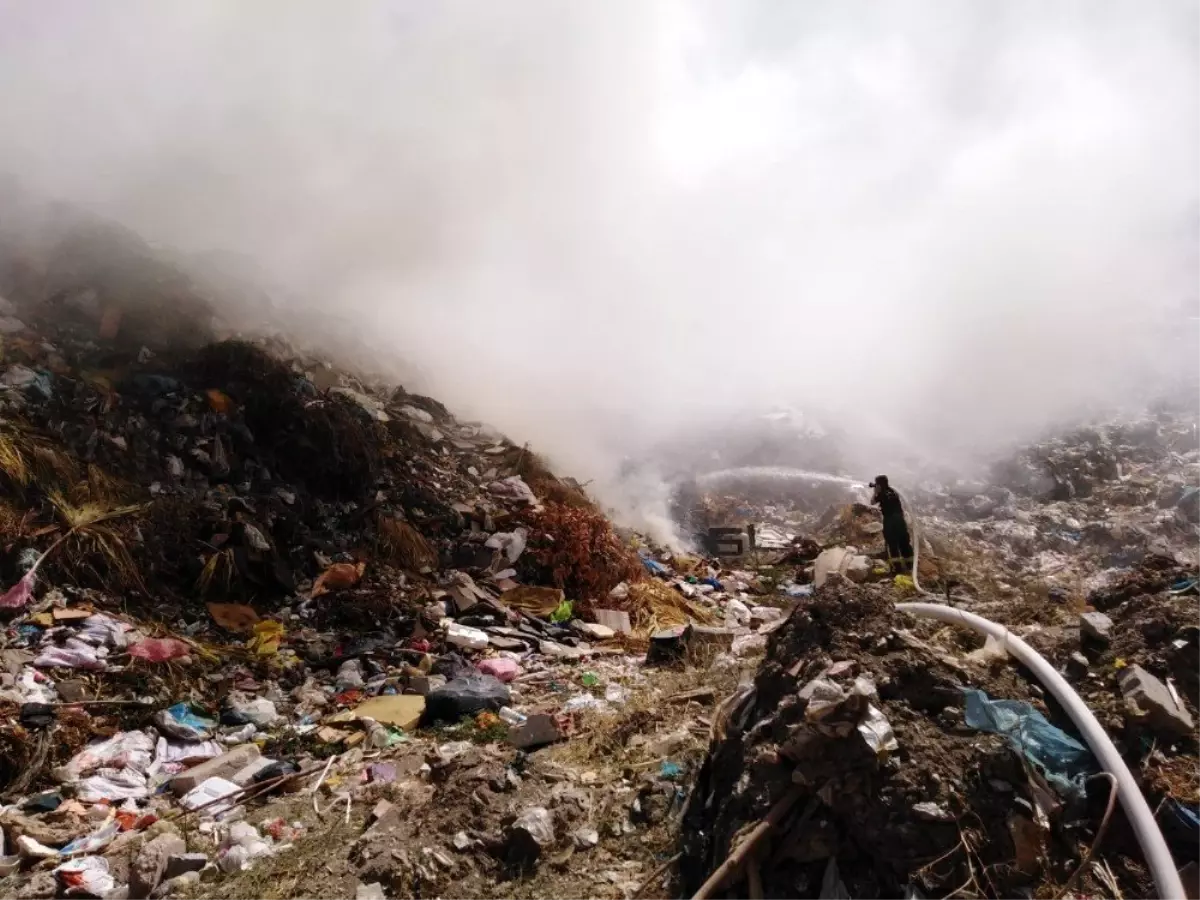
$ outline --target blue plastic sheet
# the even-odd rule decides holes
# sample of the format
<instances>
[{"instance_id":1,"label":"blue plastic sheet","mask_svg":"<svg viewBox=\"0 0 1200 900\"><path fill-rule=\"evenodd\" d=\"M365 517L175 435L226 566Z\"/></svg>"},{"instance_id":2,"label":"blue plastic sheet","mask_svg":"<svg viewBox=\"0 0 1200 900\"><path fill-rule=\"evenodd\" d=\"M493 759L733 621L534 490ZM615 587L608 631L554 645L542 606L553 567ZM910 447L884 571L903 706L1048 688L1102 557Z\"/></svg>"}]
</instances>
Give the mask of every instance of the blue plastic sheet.
<instances>
[{"instance_id":1,"label":"blue plastic sheet","mask_svg":"<svg viewBox=\"0 0 1200 900\"><path fill-rule=\"evenodd\" d=\"M153 720L159 729L169 735L178 739L188 741L200 741L208 739L217 725L215 721L201 717L195 714L187 702L181 702L156 714Z\"/></svg>"},{"instance_id":2,"label":"blue plastic sheet","mask_svg":"<svg viewBox=\"0 0 1200 900\"><path fill-rule=\"evenodd\" d=\"M667 567L661 563L648 557L642 557L642 562L646 569L652 574L656 576L665 575L669 574Z\"/></svg>"},{"instance_id":3,"label":"blue plastic sheet","mask_svg":"<svg viewBox=\"0 0 1200 900\"><path fill-rule=\"evenodd\" d=\"M1174 798L1167 798L1157 818L1162 828L1164 835L1179 858L1194 860L1200 859L1200 807L1181 803Z\"/></svg>"},{"instance_id":4,"label":"blue plastic sheet","mask_svg":"<svg viewBox=\"0 0 1200 900\"><path fill-rule=\"evenodd\" d=\"M985 692L975 689L965 689L965 721L968 726L980 730L1004 735L1037 769L1062 796L1075 800L1085 797L1084 781L1097 770L1095 758L1087 747L1045 719L1041 713L1025 701L991 700Z\"/></svg>"}]
</instances>

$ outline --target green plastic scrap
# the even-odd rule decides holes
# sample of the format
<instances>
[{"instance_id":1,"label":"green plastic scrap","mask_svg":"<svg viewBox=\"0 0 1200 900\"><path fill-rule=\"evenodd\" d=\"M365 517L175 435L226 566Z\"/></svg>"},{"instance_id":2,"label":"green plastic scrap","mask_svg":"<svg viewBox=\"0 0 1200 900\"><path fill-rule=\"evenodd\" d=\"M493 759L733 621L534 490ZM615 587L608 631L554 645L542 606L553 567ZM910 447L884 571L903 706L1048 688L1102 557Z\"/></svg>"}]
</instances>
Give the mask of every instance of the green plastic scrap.
<instances>
[{"instance_id":1,"label":"green plastic scrap","mask_svg":"<svg viewBox=\"0 0 1200 900\"><path fill-rule=\"evenodd\" d=\"M573 601L567 600L563 600L551 614L550 621L557 624L568 621L573 617Z\"/></svg>"}]
</instances>

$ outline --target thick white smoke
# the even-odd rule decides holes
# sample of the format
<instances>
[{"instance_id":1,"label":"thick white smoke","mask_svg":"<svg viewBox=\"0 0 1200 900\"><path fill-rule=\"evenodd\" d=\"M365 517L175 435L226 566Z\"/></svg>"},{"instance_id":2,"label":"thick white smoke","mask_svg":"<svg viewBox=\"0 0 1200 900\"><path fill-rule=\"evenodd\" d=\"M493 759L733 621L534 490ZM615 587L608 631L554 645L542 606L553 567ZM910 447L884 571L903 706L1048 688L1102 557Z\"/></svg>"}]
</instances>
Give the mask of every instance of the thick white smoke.
<instances>
[{"instance_id":1,"label":"thick white smoke","mask_svg":"<svg viewBox=\"0 0 1200 900\"><path fill-rule=\"evenodd\" d=\"M118 218L151 240L191 250L244 252L287 291L292 308L335 309L378 345L424 370L437 397L548 450L565 469L604 483L622 454L685 425L776 402L820 406L847 434L880 435L929 460L996 445L1093 406L1136 400L1173 370L1194 372L1198 219L1197 18L1193 2L1129 0L953 4L930 2L519 2L261 3L0 1L0 167L30 186ZM1190 327L1191 339L1166 348L1165 337Z\"/></svg>"}]
</instances>

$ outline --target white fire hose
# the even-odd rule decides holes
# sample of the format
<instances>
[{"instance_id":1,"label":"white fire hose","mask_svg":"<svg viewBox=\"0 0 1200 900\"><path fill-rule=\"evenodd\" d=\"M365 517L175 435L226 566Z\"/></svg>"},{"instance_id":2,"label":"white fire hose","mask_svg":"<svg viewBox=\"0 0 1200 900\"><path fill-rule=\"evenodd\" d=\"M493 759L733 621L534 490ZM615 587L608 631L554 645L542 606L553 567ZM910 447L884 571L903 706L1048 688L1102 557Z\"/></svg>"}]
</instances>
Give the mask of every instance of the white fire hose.
<instances>
[{"instance_id":1,"label":"white fire hose","mask_svg":"<svg viewBox=\"0 0 1200 900\"><path fill-rule=\"evenodd\" d=\"M1156 884L1158 896L1172 900L1185 900L1186 895L1172 856L1155 818L1130 770L1106 732L1078 694L1050 663L1028 644L1005 627L982 617L944 604L915 602L897 604L896 608L921 618L930 618L951 624L963 625L996 640L1015 658L1029 669L1054 696L1066 711L1105 770L1116 779L1119 799L1133 828ZM912 578L920 594L928 594L919 585L917 569L920 539L915 516L910 513L914 528L913 544L914 554Z\"/></svg>"}]
</instances>

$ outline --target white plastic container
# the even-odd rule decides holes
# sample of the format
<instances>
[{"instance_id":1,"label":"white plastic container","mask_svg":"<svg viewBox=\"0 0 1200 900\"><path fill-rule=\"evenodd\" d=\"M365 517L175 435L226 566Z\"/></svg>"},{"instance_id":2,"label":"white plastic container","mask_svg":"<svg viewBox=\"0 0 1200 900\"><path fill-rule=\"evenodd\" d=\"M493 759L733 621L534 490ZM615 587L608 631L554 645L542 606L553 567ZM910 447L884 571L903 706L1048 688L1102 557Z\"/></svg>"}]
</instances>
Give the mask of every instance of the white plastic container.
<instances>
[{"instance_id":1,"label":"white plastic container","mask_svg":"<svg viewBox=\"0 0 1200 900\"><path fill-rule=\"evenodd\" d=\"M468 649L481 650L486 648L489 643L487 634L480 630L459 624L451 621L446 628L446 640L456 646Z\"/></svg>"}]
</instances>

